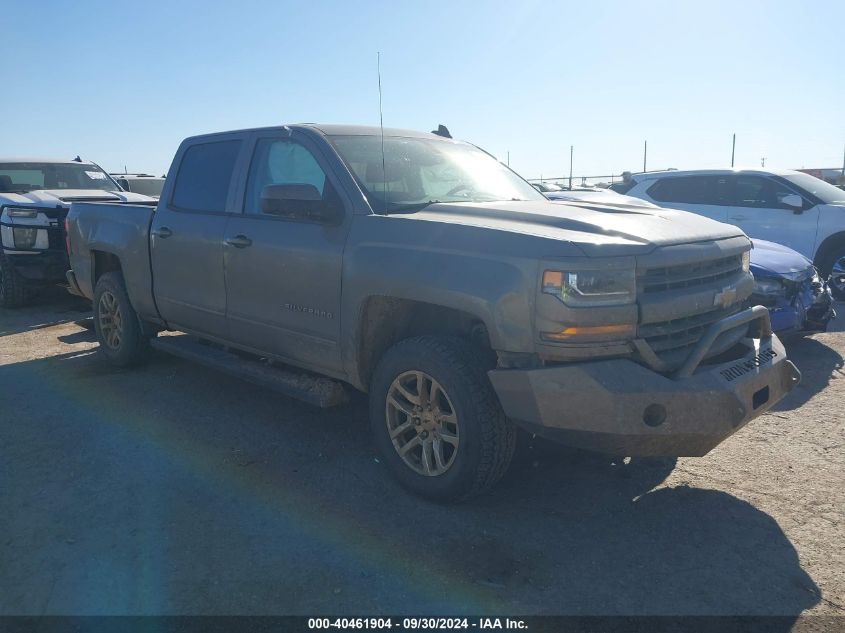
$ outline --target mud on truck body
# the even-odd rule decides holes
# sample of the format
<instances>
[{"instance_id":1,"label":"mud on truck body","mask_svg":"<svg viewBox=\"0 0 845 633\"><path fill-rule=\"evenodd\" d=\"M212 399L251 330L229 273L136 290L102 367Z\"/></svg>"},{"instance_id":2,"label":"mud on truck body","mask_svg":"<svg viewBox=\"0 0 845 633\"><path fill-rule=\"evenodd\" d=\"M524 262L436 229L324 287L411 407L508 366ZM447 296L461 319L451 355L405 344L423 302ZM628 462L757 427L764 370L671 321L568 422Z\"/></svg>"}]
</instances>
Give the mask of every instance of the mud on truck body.
<instances>
[{"instance_id":1,"label":"mud on truck body","mask_svg":"<svg viewBox=\"0 0 845 633\"><path fill-rule=\"evenodd\" d=\"M371 432L385 463L405 487L433 498L462 498L490 488L504 473L513 455L517 426L577 447L630 456L701 456L777 402L798 383L799 374L771 329L766 308L747 305L754 284L749 271L750 241L739 229L682 211L585 202L551 202L504 165L472 145L429 134L353 126L295 125L192 137L183 142L174 158L157 208L129 205L117 215L108 204L74 203L68 217L72 291L93 299L97 333L103 355L119 366L140 362L149 347L191 358L327 407L350 387L369 393ZM281 380L275 372L301 371L301 378ZM185 334L159 336L161 329Z\"/></svg>"}]
</instances>

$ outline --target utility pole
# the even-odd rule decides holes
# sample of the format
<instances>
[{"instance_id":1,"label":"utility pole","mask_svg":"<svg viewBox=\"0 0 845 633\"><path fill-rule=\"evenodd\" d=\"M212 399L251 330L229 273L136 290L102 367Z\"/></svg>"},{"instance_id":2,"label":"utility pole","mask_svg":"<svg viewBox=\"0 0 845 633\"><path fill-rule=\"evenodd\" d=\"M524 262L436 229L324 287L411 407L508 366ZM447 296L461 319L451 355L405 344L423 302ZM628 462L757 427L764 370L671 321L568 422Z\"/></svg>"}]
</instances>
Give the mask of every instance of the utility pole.
<instances>
[{"instance_id":1,"label":"utility pole","mask_svg":"<svg viewBox=\"0 0 845 633\"><path fill-rule=\"evenodd\" d=\"M734 166L735 152L735 147L736 135L734 132L733 137L732 146L731 167L733 168Z\"/></svg>"},{"instance_id":2,"label":"utility pole","mask_svg":"<svg viewBox=\"0 0 845 633\"><path fill-rule=\"evenodd\" d=\"M572 190L573 165L574 145L570 145L570 164L569 185L569 189Z\"/></svg>"},{"instance_id":3,"label":"utility pole","mask_svg":"<svg viewBox=\"0 0 845 633\"><path fill-rule=\"evenodd\" d=\"M509 168L510 160L510 153L511 152L507 151L507 165Z\"/></svg>"},{"instance_id":4,"label":"utility pole","mask_svg":"<svg viewBox=\"0 0 845 633\"><path fill-rule=\"evenodd\" d=\"M645 140L644 143L643 164L643 172L645 173L647 170L647 140Z\"/></svg>"}]
</instances>

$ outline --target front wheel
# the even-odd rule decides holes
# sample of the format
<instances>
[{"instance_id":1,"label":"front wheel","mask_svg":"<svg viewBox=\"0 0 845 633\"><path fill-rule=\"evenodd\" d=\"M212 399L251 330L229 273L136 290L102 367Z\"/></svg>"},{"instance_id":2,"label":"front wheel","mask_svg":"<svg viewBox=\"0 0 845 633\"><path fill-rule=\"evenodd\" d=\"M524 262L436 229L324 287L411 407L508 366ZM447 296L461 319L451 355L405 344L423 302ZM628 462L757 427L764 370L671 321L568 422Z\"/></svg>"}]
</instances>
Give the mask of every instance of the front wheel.
<instances>
[{"instance_id":1,"label":"front wheel","mask_svg":"<svg viewBox=\"0 0 845 633\"><path fill-rule=\"evenodd\" d=\"M102 275L97 281L93 301L95 330L101 351L110 362L122 367L136 364L143 360L147 352L149 336L145 331L140 320L129 300L122 275L117 272L110 272Z\"/></svg>"},{"instance_id":2,"label":"front wheel","mask_svg":"<svg viewBox=\"0 0 845 633\"><path fill-rule=\"evenodd\" d=\"M459 500L482 492L493 486L506 471L514 453L516 433L504 414L475 349L463 340L454 338L422 336L400 342L388 351L380 361L373 375L370 392L370 419L375 441L388 467L405 487L423 496L439 500Z\"/></svg>"}]
</instances>

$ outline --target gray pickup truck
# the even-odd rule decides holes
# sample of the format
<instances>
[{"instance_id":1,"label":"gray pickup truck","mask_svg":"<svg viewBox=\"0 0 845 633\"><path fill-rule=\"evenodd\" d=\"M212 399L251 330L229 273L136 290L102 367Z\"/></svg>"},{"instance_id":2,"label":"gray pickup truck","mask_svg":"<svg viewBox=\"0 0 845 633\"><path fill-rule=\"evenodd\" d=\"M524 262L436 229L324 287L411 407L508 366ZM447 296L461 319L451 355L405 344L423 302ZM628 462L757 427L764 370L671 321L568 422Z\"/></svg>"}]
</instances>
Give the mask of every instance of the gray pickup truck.
<instances>
[{"instance_id":1,"label":"gray pickup truck","mask_svg":"<svg viewBox=\"0 0 845 633\"><path fill-rule=\"evenodd\" d=\"M739 229L682 211L580 202L550 202L520 177L478 147L433 134L352 126L293 125L198 136L184 140L174 158L158 206L73 203L68 216L72 291L93 300L96 330L103 354L119 366L137 363L150 346L218 367L324 406L340 403L350 387L369 393L372 433L387 465L405 486L423 495L443 499L462 498L487 489L503 475L513 455L517 426L576 447L629 456L695 456L704 454L781 399L801 378L771 330L766 309L746 305L754 284L748 271L751 243Z\"/></svg>"}]
</instances>

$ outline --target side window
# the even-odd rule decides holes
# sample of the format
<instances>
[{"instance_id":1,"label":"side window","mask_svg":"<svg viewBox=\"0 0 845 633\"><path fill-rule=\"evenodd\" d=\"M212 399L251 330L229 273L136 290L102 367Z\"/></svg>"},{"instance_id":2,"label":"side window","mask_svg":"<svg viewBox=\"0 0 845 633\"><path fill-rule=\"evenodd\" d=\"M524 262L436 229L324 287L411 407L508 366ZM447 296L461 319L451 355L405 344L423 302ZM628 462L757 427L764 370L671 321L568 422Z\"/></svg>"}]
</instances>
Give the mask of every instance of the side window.
<instances>
[{"instance_id":1,"label":"side window","mask_svg":"<svg viewBox=\"0 0 845 633\"><path fill-rule=\"evenodd\" d=\"M690 204L723 205L727 204L728 178L723 176L684 176L682 177L671 177L660 179L648 189L648 195L657 201Z\"/></svg>"},{"instance_id":2,"label":"side window","mask_svg":"<svg viewBox=\"0 0 845 633\"><path fill-rule=\"evenodd\" d=\"M766 177L738 175L735 178L731 204L738 207L755 208L793 209L782 203L784 197L795 193L776 181Z\"/></svg>"},{"instance_id":3,"label":"side window","mask_svg":"<svg viewBox=\"0 0 845 633\"><path fill-rule=\"evenodd\" d=\"M250 167L247 185L245 204L245 213L261 214L261 192L265 186L273 184L283 185L302 184L313 185L325 200L335 195L325 173L309 150L297 143L288 140L272 139L260 139L257 144Z\"/></svg>"},{"instance_id":4,"label":"side window","mask_svg":"<svg viewBox=\"0 0 845 633\"><path fill-rule=\"evenodd\" d=\"M197 144L188 148L182 157L174 186L171 203L176 208L188 210L214 212L224 212L233 171L241 141L231 140Z\"/></svg>"}]
</instances>

